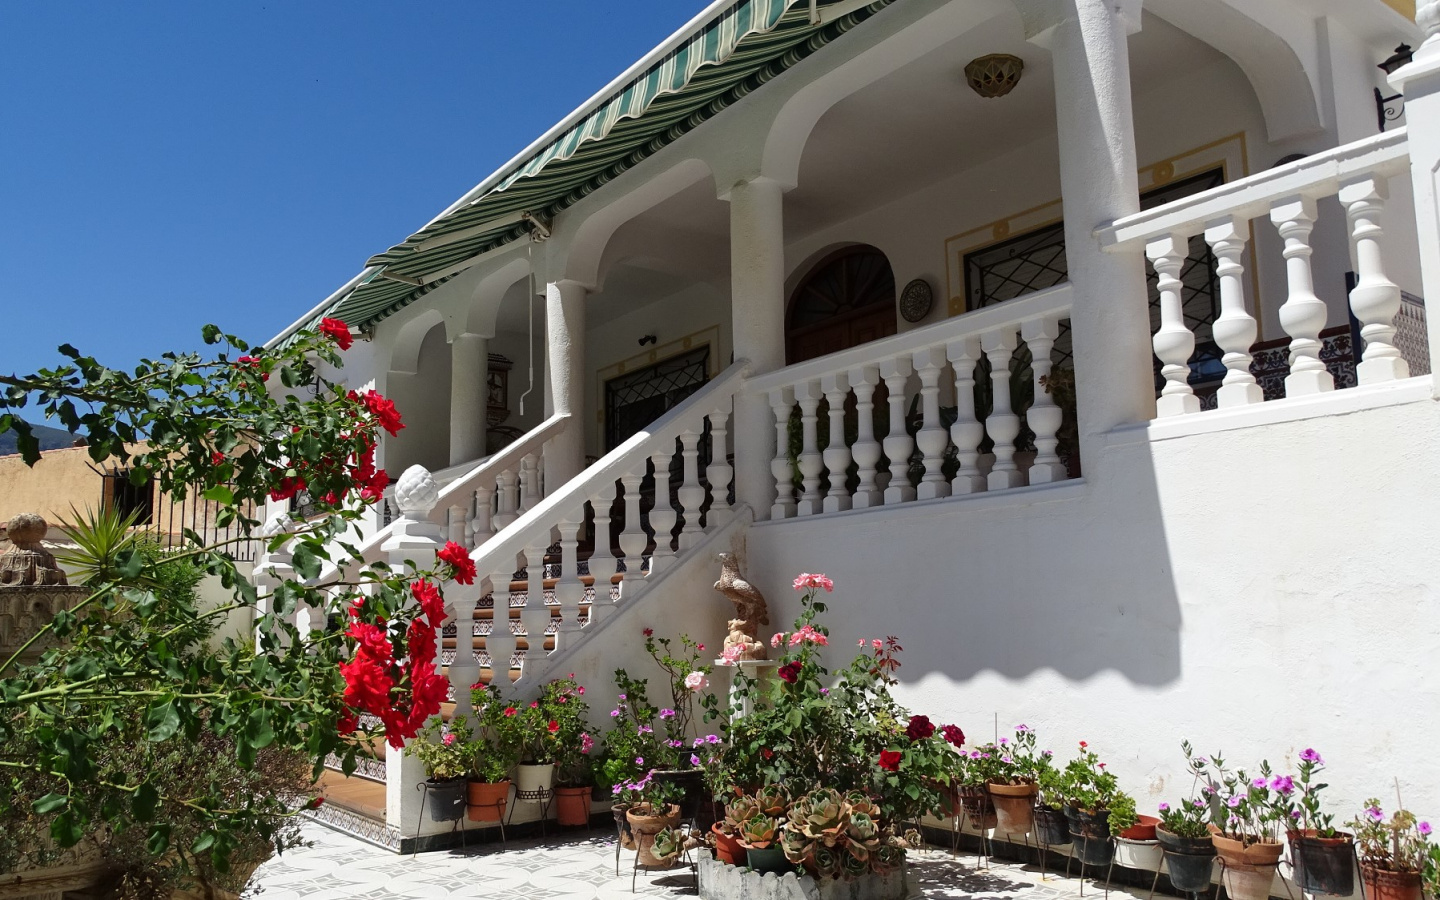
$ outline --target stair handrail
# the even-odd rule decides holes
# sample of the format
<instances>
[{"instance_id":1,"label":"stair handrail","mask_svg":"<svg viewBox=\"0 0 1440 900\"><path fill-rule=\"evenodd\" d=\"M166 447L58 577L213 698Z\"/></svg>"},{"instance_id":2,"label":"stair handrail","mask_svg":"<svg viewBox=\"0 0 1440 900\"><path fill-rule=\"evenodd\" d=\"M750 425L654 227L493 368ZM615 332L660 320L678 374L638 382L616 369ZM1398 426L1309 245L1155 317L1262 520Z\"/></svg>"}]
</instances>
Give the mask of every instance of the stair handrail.
<instances>
[{"instance_id":1,"label":"stair handrail","mask_svg":"<svg viewBox=\"0 0 1440 900\"><path fill-rule=\"evenodd\" d=\"M544 544L550 545L549 531L564 517L581 511L590 498L594 484L617 480L650 457L657 447L674 442L693 422L697 414L702 417L740 392L749 373L750 363L744 359L736 361L694 394L631 437L563 485L558 487L540 502L483 544L470 553L482 578L488 573L513 571L518 555L535 542L537 532L544 531Z\"/></svg>"}]
</instances>

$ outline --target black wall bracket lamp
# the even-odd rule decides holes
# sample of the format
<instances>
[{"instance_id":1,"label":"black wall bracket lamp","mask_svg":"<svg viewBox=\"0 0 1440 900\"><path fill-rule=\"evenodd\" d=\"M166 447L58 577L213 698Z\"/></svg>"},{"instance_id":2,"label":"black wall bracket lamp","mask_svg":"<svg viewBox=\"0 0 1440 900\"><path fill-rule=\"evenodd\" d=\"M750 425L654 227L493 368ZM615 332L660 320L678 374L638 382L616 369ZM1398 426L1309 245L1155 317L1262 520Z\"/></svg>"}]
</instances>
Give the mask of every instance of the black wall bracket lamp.
<instances>
[{"instance_id":1,"label":"black wall bracket lamp","mask_svg":"<svg viewBox=\"0 0 1440 900\"><path fill-rule=\"evenodd\" d=\"M1397 93L1386 97L1380 88L1374 88L1374 94L1377 110L1378 125L1381 132L1385 132L1387 122L1397 120L1404 112L1403 94ZM1377 66L1389 76L1413 60L1413 49L1408 44L1401 44L1392 55Z\"/></svg>"}]
</instances>

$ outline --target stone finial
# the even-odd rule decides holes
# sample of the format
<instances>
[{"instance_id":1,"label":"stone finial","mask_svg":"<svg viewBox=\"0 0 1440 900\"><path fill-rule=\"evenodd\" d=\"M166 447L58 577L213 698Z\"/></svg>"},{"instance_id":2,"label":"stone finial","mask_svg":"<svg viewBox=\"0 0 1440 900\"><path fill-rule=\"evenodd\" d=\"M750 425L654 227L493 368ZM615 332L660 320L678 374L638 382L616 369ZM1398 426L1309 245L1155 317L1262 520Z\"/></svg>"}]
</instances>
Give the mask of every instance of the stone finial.
<instances>
[{"instance_id":1,"label":"stone finial","mask_svg":"<svg viewBox=\"0 0 1440 900\"><path fill-rule=\"evenodd\" d=\"M715 590L725 595L736 607L736 618L728 622L728 634L723 644L727 651L736 646L741 648L738 659L747 660L766 659L766 647L759 637L759 626L769 624L767 604L761 592L741 576L735 556L727 552L721 552L717 557L722 566L721 578L713 585Z\"/></svg>"},{"instance_id":2,"label":"stone finial","mask_svg":"<svg viewBox=\"0 0 1440 900\"><path fill-rule=\"evenodd\" d=\"M7 524L7 535L12 547L0 555L0 585L67 585L66 576L57 564L52 554L40 544L48 531L48 523L39 514L26 513L15 516Z\"/></svg>"},{"instance_id":3,"label":"stone finial","mask_svg":"<svg viewBox=\"0 0 1440 900\"><path fill-rule=\"evenodd\" d=\"M1424 32L1427 43L1440 36L1440 0L1419 0L1416 7L1416 22Z\"/></svg>"},{"instance_id":4,"label":"stone finial","mask_svg":"<svg viewBox=\"0 0 1440 900\"><path fill-rule=\"evenodd\" d=\"M438 502L439 496L439 488L432 474L423 466L416 464L406 469L397 482L395 489L395 499L403 515L414 519L425 519Z\"/></svg>"}]
</instances>

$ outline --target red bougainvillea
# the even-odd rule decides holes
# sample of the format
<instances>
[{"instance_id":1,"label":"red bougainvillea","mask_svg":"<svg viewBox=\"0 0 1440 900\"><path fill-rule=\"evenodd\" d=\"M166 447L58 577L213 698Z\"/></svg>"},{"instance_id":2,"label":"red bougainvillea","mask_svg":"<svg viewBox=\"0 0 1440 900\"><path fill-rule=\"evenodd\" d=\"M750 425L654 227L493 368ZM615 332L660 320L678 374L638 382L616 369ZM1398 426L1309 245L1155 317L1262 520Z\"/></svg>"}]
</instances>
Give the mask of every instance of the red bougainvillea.
<instances>
[{"instance_id":1,"label":"red bougainvillea","mask_svg":"<svg viewBox=\"0 0 1440 900\"><path fill-rule=\"evenodd\" d=\"M333 340L341 351L349 350L353 343L353 337L350 332L348 325L342 321L337 319L327 317L322 319L319 329L321 333Z\"/></svg>"},{"instance_id":2,"label":"red bougainvillea","mask_svg":"<svg viewBox=\"0 0 1440 900\"><path fill-rule=\"evenodd\" d=\"M438 559L450 565L453 570L452 578L458 583L464 585L473 584L476 576L476 567L465 548L450 540L437 554Z\"/></svg>"}]
</instances>

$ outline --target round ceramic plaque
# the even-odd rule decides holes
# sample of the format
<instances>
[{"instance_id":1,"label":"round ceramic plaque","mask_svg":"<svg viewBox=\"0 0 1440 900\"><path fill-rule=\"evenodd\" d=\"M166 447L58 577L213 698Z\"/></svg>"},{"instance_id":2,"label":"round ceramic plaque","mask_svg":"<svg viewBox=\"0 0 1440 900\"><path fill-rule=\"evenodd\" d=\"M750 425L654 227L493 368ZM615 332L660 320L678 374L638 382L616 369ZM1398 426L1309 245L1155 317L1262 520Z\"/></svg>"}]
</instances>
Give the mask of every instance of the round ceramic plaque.
<instances>
[{"instance_id":1,"label":"round ceramic plaque","mask_svg":"<svg viewBox=\"0 0 1440 900\"><path fill-rule=\"evenodd\" d=\"M906 285L901 294L899 304L901 314L907 322L914 323L921 321L929 314L933 303L933 295L930 285L922 278L916 278Z\"/></svg>"}]
</instances>

